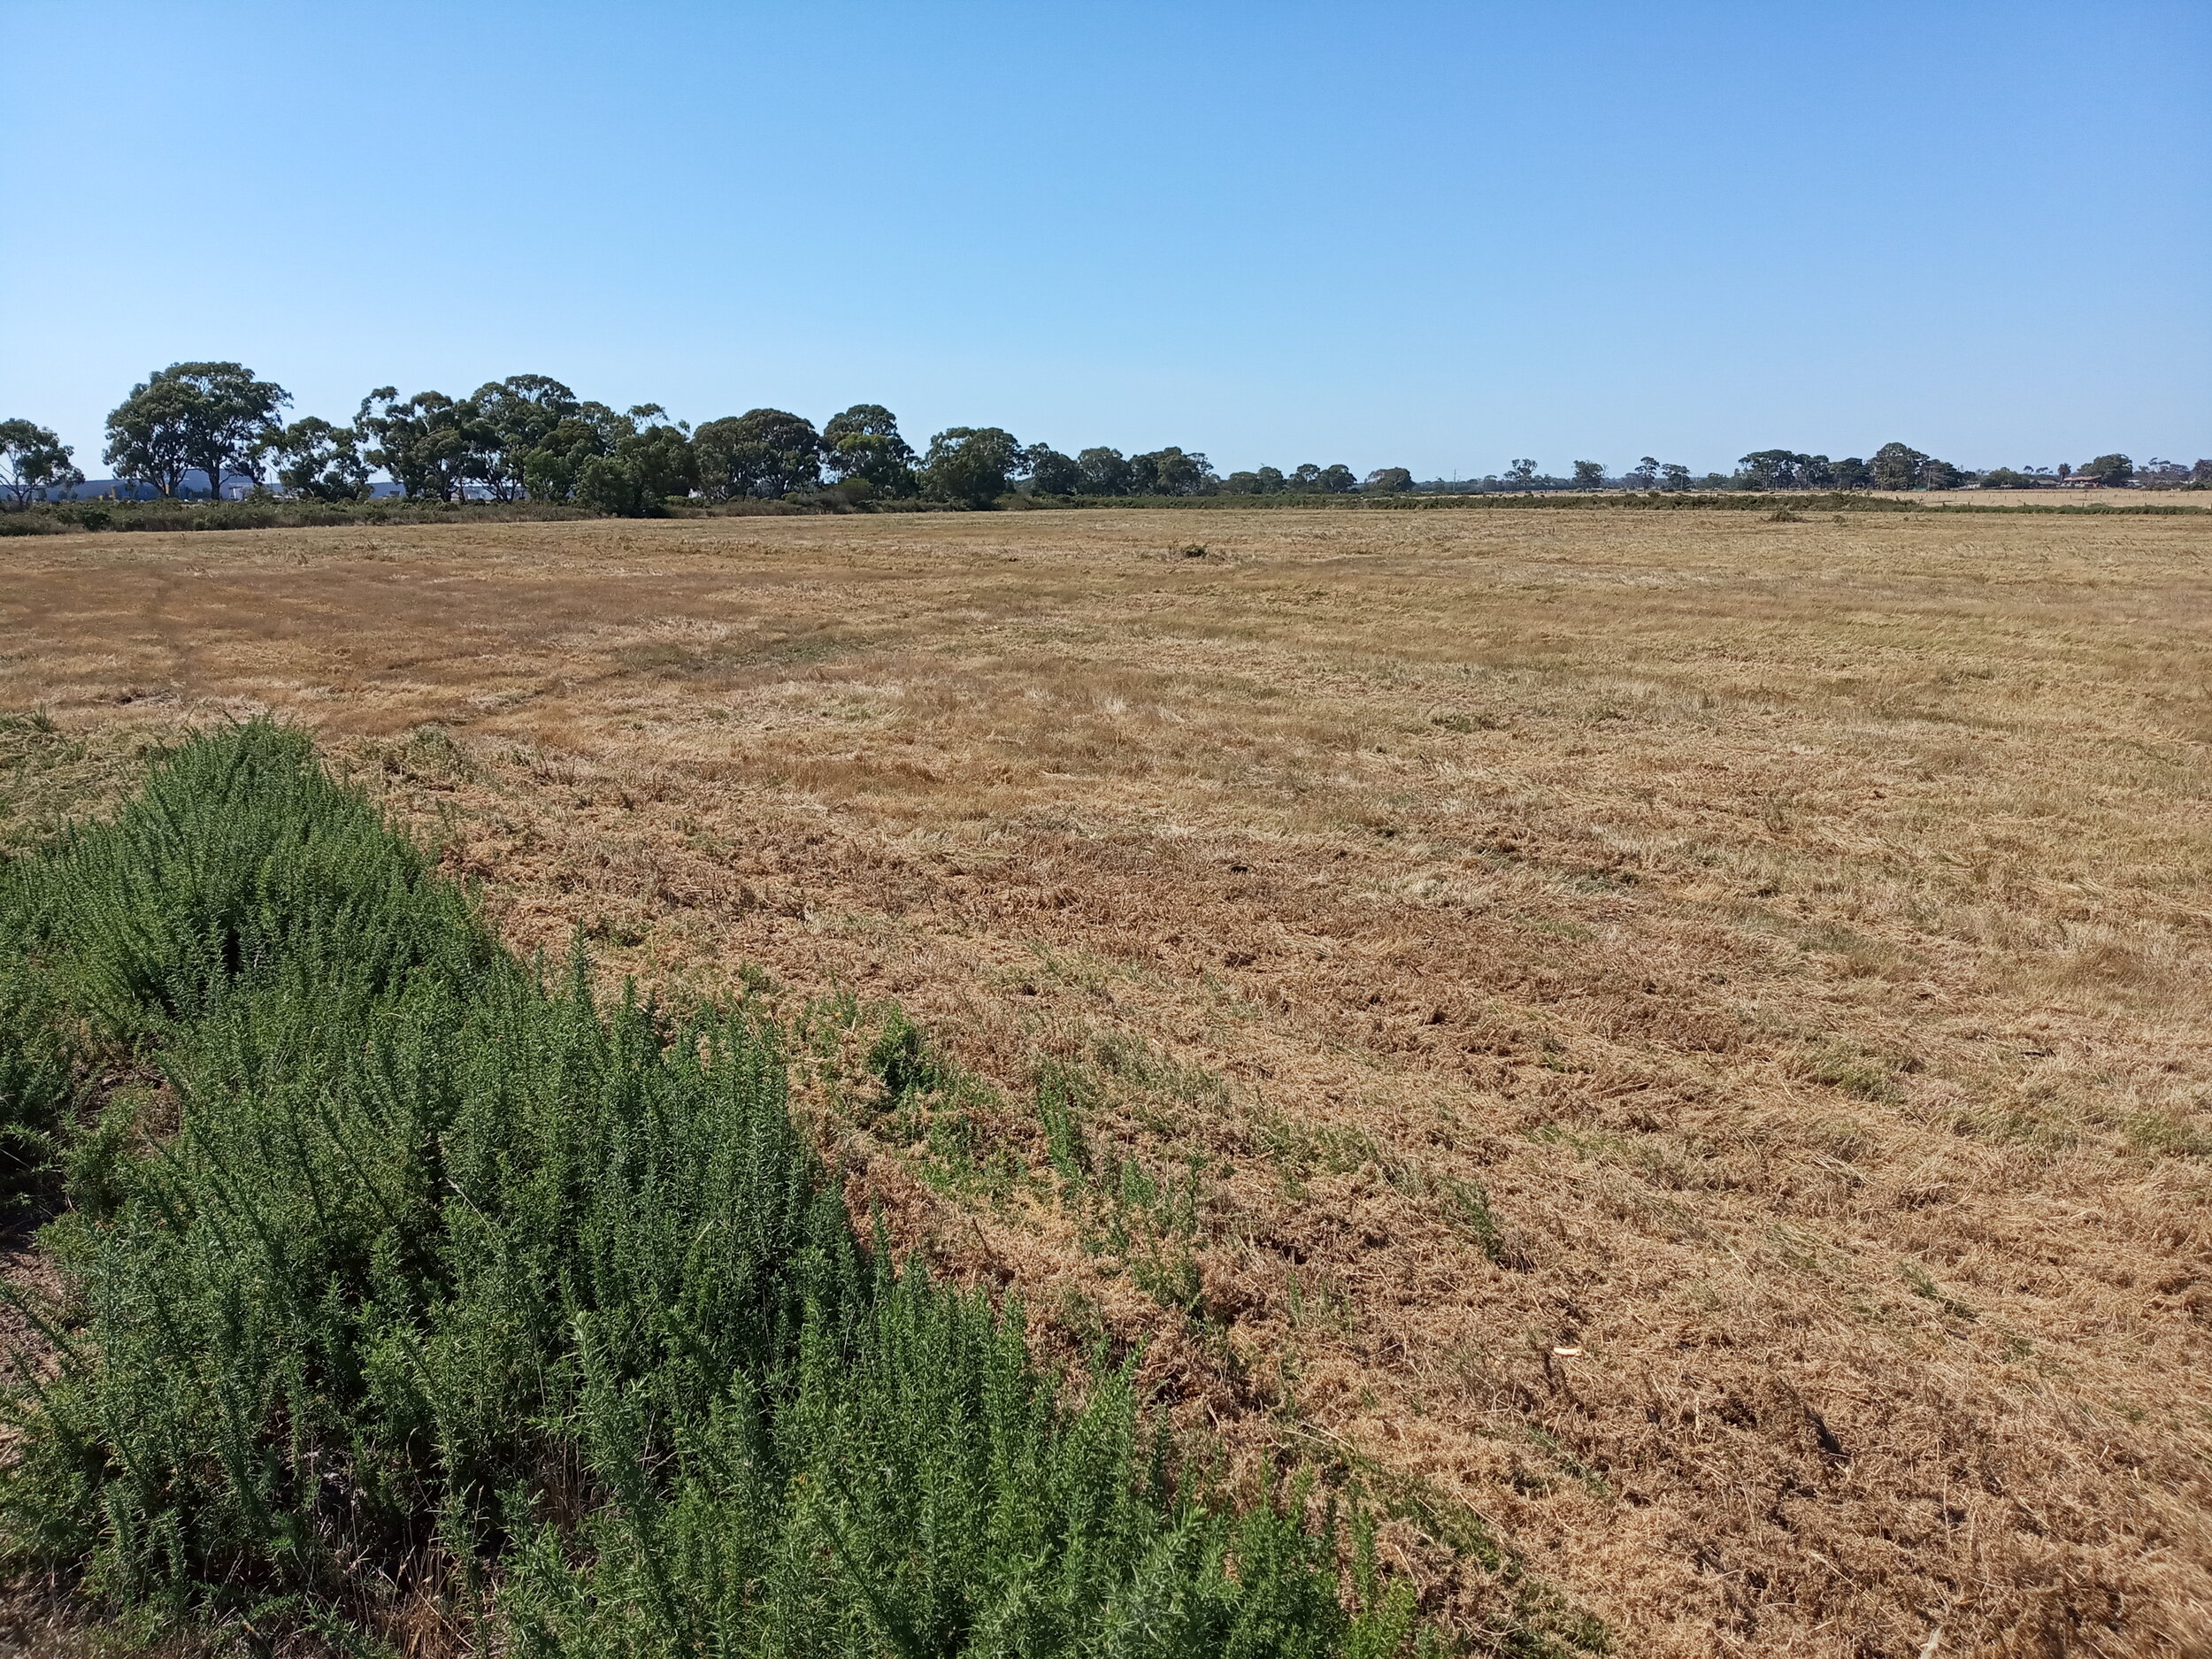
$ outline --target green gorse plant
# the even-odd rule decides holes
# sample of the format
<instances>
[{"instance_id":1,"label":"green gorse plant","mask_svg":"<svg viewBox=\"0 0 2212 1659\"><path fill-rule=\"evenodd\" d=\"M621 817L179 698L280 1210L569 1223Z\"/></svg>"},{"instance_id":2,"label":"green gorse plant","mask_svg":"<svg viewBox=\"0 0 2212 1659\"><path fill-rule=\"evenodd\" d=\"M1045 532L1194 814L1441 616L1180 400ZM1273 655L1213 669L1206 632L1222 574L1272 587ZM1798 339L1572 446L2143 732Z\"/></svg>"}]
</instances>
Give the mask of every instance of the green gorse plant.
<instances>
[{"instance_id":1,"label":"green gorse plant","mask_svg":"<svg viewBox=\"0 0 2212 1659\"><path fill-rule=\"evenodd\" d=\"M18 1356L15 1442L0 1476L5 1548L142 1624L212 1628L260 1650L289 1640L388 1652L428 1616L453 1648L534 1655L1388 1655L1417 1639L1410 1590L1377 1573L1371 1541L1294 1482L1237 1505L1145 1415L1127 1371L1098 1372L1074 1400L1029 1362L1019 1311L939 1284L856 1236L836 1186L794 1125L772 1029L743 1008L679 1014L635 997L596 1004L580 959L550 979L501 949L465 893L320 768L303 737L260 723L191 740L113 819L0 870L0 1130L20 1177L58 1169L67 1202L42 1235L66 1286L55 1305L29 1308L50 1351Z\"/></svg>"}]
</instances>

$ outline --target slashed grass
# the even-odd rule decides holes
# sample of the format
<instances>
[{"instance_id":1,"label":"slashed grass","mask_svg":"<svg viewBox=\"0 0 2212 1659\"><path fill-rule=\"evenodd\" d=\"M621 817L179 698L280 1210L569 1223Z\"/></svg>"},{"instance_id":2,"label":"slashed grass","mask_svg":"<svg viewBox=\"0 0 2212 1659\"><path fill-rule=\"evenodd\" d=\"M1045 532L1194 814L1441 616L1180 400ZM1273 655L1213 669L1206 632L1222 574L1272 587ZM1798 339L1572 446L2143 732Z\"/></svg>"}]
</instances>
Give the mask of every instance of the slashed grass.
<instances>
[{"instance_id":1,"label":"slashed grass","mask_svg":"<svg viewBox=\"0 0 2212 1659\"><path fill-rule=\"evenodd\" d=\"M2212 597L2197 526L2180 518L1889 512L1773 526L1694 505L1667 512L1085 512L872 520L365 528L23 541L0 592L0 698L88 741L136 719L283 708L485 890L503 938L557 954L590 926L601 978L737 996L745 963L773 974L756 1000L787 1021L813 998L895 1006L979 1091L894 1092L866 1066L877 1025L795 1066L795 1102L855 1201L956 1281L1028 1298L1033 1342L1071 1368L1103 1341L1248 1476L1280 1458L1286 1421L1306 1421L1493 1517L1497 1535L1638 1653L1918 1651L1946 1606L1944 1647L2186 1651L2212 1599L2203 1532L2205 1118L2212 1073L2206 684ZM1111 1231L1172 1239L1180 1217L1104 1172L1129 1163L1167 1192L1197 1159L1201 1323L1137 1284ZM1376 1547L1471 1643L1511 1611L1497 1583L1387 1522ZM721 643L824 636L848 647L811 659L710 664ZM1084 1092L1048 1125L1037 1085L1045 1061L1072 1069ZM1209 1083L1188 1090L1100 1054L1122 1041ZM474 772L407 747L426 725L446 733ZM1906 1261L1978 1318L1954 1318L1902 1276Z\"/></svg>"}]
</instances>

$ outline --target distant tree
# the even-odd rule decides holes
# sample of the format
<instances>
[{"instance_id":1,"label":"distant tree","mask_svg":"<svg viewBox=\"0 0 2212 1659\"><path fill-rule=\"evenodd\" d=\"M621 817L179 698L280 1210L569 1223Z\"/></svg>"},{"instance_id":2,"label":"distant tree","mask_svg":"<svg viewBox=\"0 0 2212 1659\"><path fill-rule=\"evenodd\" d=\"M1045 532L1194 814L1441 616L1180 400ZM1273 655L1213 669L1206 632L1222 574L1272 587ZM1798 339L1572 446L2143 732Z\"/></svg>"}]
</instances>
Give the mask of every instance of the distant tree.
<instances>
[{"instance_id":1,"label":"distant tree","mask_svg":"<svg viewBox=\"0 0 2212 1659\"><path fill-rule=\"evenodd\" d=\"M1872 488L1873 475L1870 464L1864 458L1850 457L1832 464L1830 488L1847 490Z\"/></svg>"},{"instance_id":2,"label":"distant tree","mask_svg":"<svg viewBox=\"0 0 2212 1659\"><path fill-rule=\"evenodd\" d=\"M1963 476L1958 468L1946 461L1930 457L1920 467L1919 486L1924 488L1941 490L1956 488L1963 480Z\"/></svg>"},{"instance_id":3,"label":"distant tree","mask_svg":"<svg viewBox=\"0 0 2212 1659\"><path fill-rule=\"evenodd\" d=\"M2017 488L2036 487L2038 480L2030 475L2010 468L2000 466L1988 471L1982 475L1980 482L1984 488Z\"/></svg>"},{"instance_id":4,"label":"distant tree","mask_svg":"<svg viewBox=\"0 0 2212 1659\"><path fill-rule=\"evenodd\" d=\"M822 428L822 438L826 449L833 453L839 444L849 438L864 436L898 440L903 444L895 416L886 406L872 404L855 404L832 417Z\"/></svg>"},{"instance_id":5,"label":"distant tree","mask_svg":"<svg viewBox=\"0 0 2212 1659\"><path fill-rule=\"evenodd\" d=\"M574 495L578 502L615 517L648 517L661 514L666 498L687 494L698 480L697 463L691 437L683 426L657 420L666 412L657 404L635 405L623 419L629 429L618 434L608 452L586 457L577 470Z\"/></svg>"},{"instance_id":6,"label":"distant tree","mask_svg":"<svg viewBox=\"0 0 2212 1659\"><path fill-rule=\"evenodd\" d=\"M1689 488L1691 474L1686 465L1677 463L1667 463L1660 467L1660 488L1668 491L1680 491Z\"/></svg>"},{"instance_id":7,"label":"distant tree","mask_svg":"<svg viewBox=\"0 0 2212 1659\"><path fill-rule=\"evenodd\" d=\"M57 434L24 418L0 421L0 492L19 507L26 507L34 497L42 498L48 489L83 483L83 474L72 464L73 448L60 442Z\"/></svg>"},{"instance_id":8,"label":"distant tree","mask_svg":"<svg viewBox=\"0 0 2212 1659\"><path fill-rule=\"evenodd\" d=\"M161 495L173 497L181 494L183 476L191 465L186 447L194 396L185 384L157 375L135 388L125 403L107 416L104 460L120 479L151 485Z\"/></svg>"},{"instance_id":9,"label":"distant tree","mask_svg":"<svg viewBox=\"0 0 2212 1659\"><path fill-rule=\"evenodd\" d=\"M1359 480L1348 465L1334 463L1325 467L1309 463L1299 465L1286 481L1286 488L1297 493L1325 494L1350 494L1359 488Z\"/></svg>"},{"instance_id":10,"label":"distant tree","mask_svg":"<svg viewBox=\"0 0 2212 1659\"><path fill-rule=\"evenodd\" d=\"M819 486L824 441L809 421L787 411L761 407L740 416L703 423L692 436L703 489L712 499L726 499L750 495L772 499Z\"/></svg>"},{"instance_id":11,"label":"distant tree","mask_svg":"<svg viewBox=\"0 0 2212 1659\"><path fill-rule=\"evenodd\" d=\"M258 478L258 451L279 408L291 401L280 385L257 380L242 365L228 362L178 363L150 375L107 418L108 447L104 457L122 477L154 484L165 496L180 494L184 472L196 467L207 475L211 495L219 495L226 473Z\"/></svg>"},{"instance_id":12,"label":"distant tree","mask_svg":"<svg viewBox=\"0 0 2212 1659\"><path fill-rule=\"evenodd\" d=\"M1573 463L1573 484L1577 489L1592 490L1603 488L1606 475L1603 465L1595 461L1578 460Z\"/></svg>"},{"instance_id":13,"label":"distant tree","mask_svg":"<svg viewBox=\"0 0 2212 1659\"><path fill-rule=\"evenodd\" d=\"M1647 456L1640 458L1636 466L1624 474L1624 482L1634 488L1650 490L1657 488L1660 463L1654 457Z\"/></svg>"},{"instance_id":14,"label":"distant tree","mask_svg":"<svg viewBox=\"0 0 2212 1659\"><path fill-rule=\"evenodd\" d=\"M1051 495L1072 495L1081 491L1086 481L1082 469L1077 460L1041 443L1030 446L1023 454L1023 465L1033 493Z\"/></svg>"},{"instance_id":15,"label":"distant tree","mask_svg":"<svg viewBox=\"0 0 2212 1659\"><path fill-rule=\"evenodd\" d=\"M1412 490L1414 480L1409 470L1402 467L1376 469L1368 474L1363 484L1363 491L1372 494L1388 494L1407 492Z\"/></svg>"},{"instance_id":16,"label":"distant tree","mask_svg":"<svg viewBox=\"0 0 2212 1659\"><path fill-rule=\"evenodd\" d=\"M1537 474L1537 464L1532 458L1517 458L1510 463L1506 476L1514 482L1525 487L1532 483Z\"/></svg>"},{"instance_id":17,"label":"distant tree","mask_svg":"<svg viewBox=\"0 0 2212 1659\"><path fill-rule=\"evenodd\" d=\"M1103 447L1092 447L1080 451L1075 459L1083 475L1082 490L1084 494L1109 496L1130 494L1131 481L1128 463L1119 450Z\"/></svg>"},{"instance_id":18,"label":"distant tree","mask_svg":"<svg viewBox=\"0 0 2212 1659\"><path fill-rule=\"evenodd\" d=\"M1128 463L1133 493L1186 496L1213 493L1219 483L1206 457L1201 453L1187 453L1173 446L1130 457Z\"/></svg>"},{"instance_id":19,"label":"distant tree","mask_svg":"<svg viewBox=\"0 0 2212 1659\"><path fill-rule=\"evenodd\" d=\"M2091 478L2099 483L2109 487L2124 486L2132 480L2135 470L2133 463L2127 456L2120 454L2108 454L2097 457L2077 469L2077 475Z\"/></svg>"},{"instance_id":20,"label":"distant tree","mask_svg":"<svg viewBox=\"0 0 2212 1659\"><path fill-rule=\"evenodd\" d=\"M611 454L619 440L635 430L635 423L603 403L587 400L548 432L523 457L523 483L526 495L534 501L573 502L585 463Z\"/></svg>"},{"instance_id":21,"label":"distant tree","mask_svg":"<svg viewBox=\"0 0 2212 1659\"><path fill-rule=\"evenodd\" d=\"M481 470L482 443L475 406L433 390L401 401L393 387L374 389L361 403L353 426L368 446L365 456L370 465L385 470L407 496L453 501L465 498L470 480Z\"/></svg>"},{"instance_id":22,"label":"distant tree","mask_svg":"<svg viewBox=\"0 0 2212 1659\"><path fill-rule=\"evenodd\" d=\"M1010 475L1019 470L1023 451L1018 442L1003 429L955 427L939 433L932 437L921 474L923 494L930 499L980 509L991 507L1010 488Z\"/></svg>"},{"instance_id":23,"label":"distant tree","mask_svg":"<svg viewBox=\"0 0 2212 1659\"><path fill-rule=\"evenodd\" d=\"M827 421L821 434L829 473L841 483L864 482L878 494L902 497L914 495L918 487L914 470L915 454L900 434L895 416L882 405L861 404L845 410Z\"/></svg>"},{"instance_id":24,"label":"distant tree","mask_svg":"<svg viewBox=\"0 0 2212 1659\"><path fill-rule=\"evenodd\" d=\"M2195 462L2189 471L2189 477L2192 482L2204 484L2212 484L2212 459L2200 458Z\"/></svg>"},{"instance_id":25,"label":"distant tree","mask_svg":"<svg viewBox=\"0 0 2212 1659\"><path fill-rule=\"evenodd\" d=\"M274 462L280 488L291 495L331 502L365 499L370 494L370 465L361 452L358 434L349 426L339 426L321 418L310 415L265 435L262 452Z\"/></svg>"},{"instance_id":26,"label":"distant tree","mask_svg":"<svg viewBox=\"0 0 2212 1659\"><path fill-rule=\"evenodd\" d=\"M1779 449L1755 452L1740 458L1739 481L1746 488L1756 489L1822 489L1834 487L1835 467L1824 455L1807 455Z\"/></svg>"},{"instance_id":27,"label":"distant tree","mask_svg":"<svg viewBox=\"0 0 2212 1659\"><path fill-rule=\"evenodd\" d=\"M1790 451L1780 449L1751 452L1738 460L1739 478L1747 488L1756 489L1770 489L1781 487L1777 480L1793 475L1794 457Z\"/></svg>"},{"instance_id":28,"label":"distant tree","mask_svg":"<svg viewBox=\"0 0 2212 1659\"><path fill-rule=\"evenodd\" d=\"M1920 487L1922 470L1931 457L1901 442L1893 442L1881 446L1870 459L1870 466L1874 488L1887 490L1909 490Z\"/></svg>"},{"instance_id":29,"label":"distant tree","mask_svg":"<svg viewBox=\"0 0 2212 1659\"><path fill-rule=\"evenodd\" d=\"M1282 470L1263 465L1256 469L1238 471L1219 480L1216 487L1219 493L1240 495L1271 495L1300 487L1295 478L1286 479ZM1317 477L1319 468L1309 467L1303 470Z\"/></svg>"},{"instance_id":30,"label":"distant tree","mask_svg":"<svg viewBox=\"0 0 2212 1659\"><path fill-rule=\"evenodd\" d=\"M544 375L521 374L480 387L467 401L468 413L464 417L472 452L467 470L471 477L484 484L496 500L515 500L528 493L529 462L534 452L551 442L563 423L577 419L584 406L566 385Z\"/></svg>"}]
</instances>

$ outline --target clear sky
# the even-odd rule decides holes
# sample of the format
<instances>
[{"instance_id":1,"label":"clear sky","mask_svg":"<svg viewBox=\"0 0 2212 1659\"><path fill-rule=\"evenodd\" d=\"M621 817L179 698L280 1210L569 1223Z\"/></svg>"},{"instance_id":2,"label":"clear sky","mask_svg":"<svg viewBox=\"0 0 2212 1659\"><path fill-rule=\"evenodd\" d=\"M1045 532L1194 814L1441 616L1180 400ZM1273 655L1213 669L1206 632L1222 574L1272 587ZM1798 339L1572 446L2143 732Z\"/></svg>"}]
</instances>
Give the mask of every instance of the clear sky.
<instances>
[{"instance_id":1,"label":"clear sky","mask_svg":"<svg viewBox=\"0 0 2212 1659\"><path fill-rule=\"evenodd\" d=\"M345 418L372 386L462 392L508 373L545 372L617 406L652 400L695 422L769 403L821 419L855 401L888 403L917 442L944 425L1003 425L1025 442L1204 449L1221 469L1310 461L1455 475L1653 455L1706 471L1765 446L1861 456L1895 438L1967 465L2212 456L2212 4L196 4L0 0L0 149L10 177L0 234L0 412L57 426L96 477L104 412L150 370L181 358L237 358L295 391L295 411Z\"/></svg>"}]
</instances>

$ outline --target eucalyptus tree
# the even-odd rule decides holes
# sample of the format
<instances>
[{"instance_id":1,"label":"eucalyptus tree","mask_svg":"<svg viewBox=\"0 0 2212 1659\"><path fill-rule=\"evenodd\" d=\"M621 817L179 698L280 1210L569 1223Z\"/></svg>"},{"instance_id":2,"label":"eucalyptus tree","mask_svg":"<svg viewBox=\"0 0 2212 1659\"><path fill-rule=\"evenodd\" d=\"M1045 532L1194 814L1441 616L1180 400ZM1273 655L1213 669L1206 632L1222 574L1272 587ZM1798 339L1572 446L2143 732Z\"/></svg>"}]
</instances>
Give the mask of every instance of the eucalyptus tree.
<instances>
[{"instance_id":1,"label":"eucalyptus tree","mask_svg":"<svg viewBox=\"0 0 2212 1659\"><path fill-rule=\"evenodd\" d=\"M864 481L879 495L911 497L918 489L914 451L900 434L895 418L884 405L856 404L831 418L820 432L828 471L838 482Z\"/></svg>"},{"instance_id":2,"label":"eucalyptus tree","mask_svg":"<svg viewBox=\"0 0 2212 1659\"><path fill-rule=\"evenodd\" d=\"M1049 495L1071 495L1082 491L1086 476L1076 459L1041 443L1029 446L1023 453L1023 469L1026 473L1031 493Z\"/></svg>"},{"instance_id":3,"label":"eucalyptus tree","mask_svg":"<svg viewBox=\"0 0 2212 1659\"><path fill-rule=\"evenodd\" d=\"M270 434L263 440L262 451L274 462L280 488L292 495L328 502L364 500L370 495L370 464L362 452L360 435L353 427L337 426L319 417L307 416Z\"/></svg>"},{"instance_id":4,"label":"eucalyptus tree","mask_svg":"<svg viewBox=\"0 0 2212 1659\"><path fill-rule=\"evenodd\" d=\"M1909 490L1921 486L1924 468L1932 457L1900 442L1893 442L1881 446L1870 459L1870 468L1873 488L1888 490Z\"/></svg>"},{"instance_id":5,"label":"eucalyptus tree","mask_svg":"<svg viewBox=\"0 0 2212 1659\"><path fill-rule=\"evenodd\" d=\"M1402 467L1378 469L1370 472L1363 481L1363 490L1371 494L1406 493L1413 489L1414 481L1411 471Z\"/></svg>"},{"instance_id":6,"label":"eucalyptus tree","mask_svg":"<svg viewBox=\"0 0 2212 1659\"><path fill-rule=\"evenodd\" d=\"M603 403L587 399L560 420L522 457L525 493L533 500L565 503L574 499L584 467L591 460L611 454L621 438L634 432L635 422Z\"/></svg>"},{"instance_id":7,"label":"eucalyptus tree","mask_svg":"<svg viewBox=\"0 0 2212 1659\"><path fill-rule=\"evenodd\" d=\"M1357 488L1359 481L1349 467L1342 464L1333 464L1325 467L1308 462L1296 467L1286 481L1286 488L1294 493L1348 494Z\"/></svg>"},{"instance_id":8,"label":"eucalyptus tree","mask_svg":"<svg viewBox=\"0 0 2212 1659\"><path fill-rule=\"evenodd\" d=\"M1739 458L1739 476L1747 487L1761 490L1788 488L1794 484L1796 455L1785 449L1770 449L1753 452Z\"/></svg>"},{"instance_id":9,"label":"eucalyptus tree","mask_svg":"<svg viewBox=\"0 0 2212 1659\"><path fill-rule=\"evenodd\" d=\"M61 442L57 434L24 418L0 421L0 492L22 508L50 489L82 483L84 475L72 464L73 448Z\"/></svg>"},{"instance_id":10,"label":"eucalyptus tree","mask_svg":"<svg viewBox=\"0 0 2212 1659\"><path fill-rule=\"evenodd\" d=\"M119 477L153 484L165 496L180 494L186 472L196 468L207 476L211 495L219 495L225 474L259 475L259 453L280 408L292 401L282 387L257 379L242 365L231 362L176 363L149 376L106 419L108 443L104 457Z\"/></svg>"},{"instance_id":11,"label":"eucalyptus tree","mask_svg":"<svg viewBox=\"0 0 2212 1659\"><path fill-rule=\"evenodd\" d=\"M622 425L605 452L586 458L578 468L573 497L580 503L616 517L644 517L660 514L668 497L687 495L698 481L697 462L690 433L686 426L664 422L665 411L658 404L635 405L619 419Z\"/></svg>"},{"instance_id":12,"label":"eucalyptus tree","mask_svg":"<svg viewBox=\"0 0 2212 1659\"><path fill-rule=\"evenodd\" d=\"M1132 482L1129 464L1120 451L1110 448L1102 446L1084 449L1075 458L1082 477L1082 492L1089 495L1110 496L1130 494Z\"/></svg>"},{"instance_id":13,"label":"eucalyptus tree","mask_svg":"<svg viewBox=\"0 0 2212 1659\"><path fill-rule=\"evenodd\" d=\"M1133 456L1129 460L1133 489L1140 495L1194 495L1214 493L1219 483L1206 456L1172 447Z\"/></svg>"},{"instance_id":14,"label":"eucalyptus tree","mask_svg":"<svg viewBox=\"0 0 2212 1659\"><path fill-rule=\"evenodd\" d=\"M1020 470L1024 450L1017 440L1004 429L954 427L933 435L921 473L923 494L930 499L979 509L989 508L1011 488L1011 475Z\"/></svg>"},{"instance_id":15,"label":"eucalyptus tree","mask_svg":"<svg viewBox=\"0 0 2212 1659\"><path fill-rule=\"evenodd\" d=\"M771 408L757 408L741 415L703 423L692 435L701 487L710 498L727 499L751 495L773 499L819 486L824 440L809 421L795 414Z\"/></svg>"},{"instance_id":16,"label":"eucalyptus tree","mask_svg":"<svg viewBox=\"0 0 2212 1659\"><path fill-rule=\"evenodd\" d=\"M369 465L384 469L408 496L454 501L465 498L469 481L481 471L480 418L472 404L432 389L400 401L394 387L374 389L362 401L354 425L363 442L372 446L365 452Z\"/></svg>"},{"instance_id":17,"label":"eucalyptus tree","mask_svg":"<svg viewBox=\"0 0 2212 1659\"><path fill-rule=\"evenodd\" d=\"M1263 465L1255 470L1234 472L1220 481L1221 493L1235 495L1265 495L1283 492L1286 484L1285 474L1278 468Z\"/></svg>"},{"instance_id":18,"label":"eucalyptus tree","mask_svg":"<svg viewBox=\"0 0 2212 1659\"><path fill-rule=\"evenodd\" d=\"M1837 467L1826 456L1795 453L1782 449L1756 451L1740 458L1740 478L1751 488L1760 489L1824 489L1836 487Z\"/></svg>"},{"instance_id":19,"label":"eucalyptus tree","mask_svg":"<svg viewBox=\"0 0 2212 1659\"><path fill-rule=\"evenodd\" d=\"M519 374L480 387L467 401L472 411L473 473L497 500L511 501L530 493L527 480L531 455L551 441L564 422L578 417L583 406L573 391L560 381L540 374Z\"/></svg>"}]
</instances>

